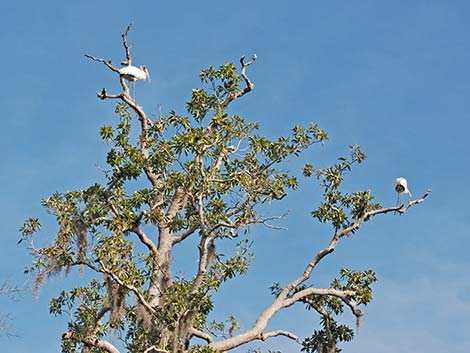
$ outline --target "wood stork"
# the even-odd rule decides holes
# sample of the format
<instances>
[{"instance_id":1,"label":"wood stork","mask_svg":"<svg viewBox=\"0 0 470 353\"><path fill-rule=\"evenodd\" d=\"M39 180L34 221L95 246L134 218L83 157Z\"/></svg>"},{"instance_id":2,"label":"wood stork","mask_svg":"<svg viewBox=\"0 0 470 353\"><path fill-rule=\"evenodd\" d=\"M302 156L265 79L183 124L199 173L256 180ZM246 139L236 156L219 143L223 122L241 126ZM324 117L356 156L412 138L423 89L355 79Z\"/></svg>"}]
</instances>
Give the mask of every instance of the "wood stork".
<instances>
[{"instance_id":1,"label":"wood stork","mask_svg":"<svg viewBox=\"0 0 470 353\"><path fill-rule=\"evenodd\" d=\"M127 80L131 82L133 82L134 87L133 88L133 94L135 100L135 85L137 80L146 80L150 81L150 77L149 72L146 66L144 65L137 67L130 65L124 67L119 70L119 73L122 78Z\"/></svg>"},{"instance_id":2,"label":"wood stork","mask_svg":"<svg viewBox=\"0 0 470 353\"><path fill-rule=\"evenodd\" d=\"M395 190L398 194L397 204L397 208L402 201L402 194L408 194L410 198L412 196L411 193L408 188L407 181L406 179L402 177L398 177L395 181Z\"/></svg>"}]
</instances>

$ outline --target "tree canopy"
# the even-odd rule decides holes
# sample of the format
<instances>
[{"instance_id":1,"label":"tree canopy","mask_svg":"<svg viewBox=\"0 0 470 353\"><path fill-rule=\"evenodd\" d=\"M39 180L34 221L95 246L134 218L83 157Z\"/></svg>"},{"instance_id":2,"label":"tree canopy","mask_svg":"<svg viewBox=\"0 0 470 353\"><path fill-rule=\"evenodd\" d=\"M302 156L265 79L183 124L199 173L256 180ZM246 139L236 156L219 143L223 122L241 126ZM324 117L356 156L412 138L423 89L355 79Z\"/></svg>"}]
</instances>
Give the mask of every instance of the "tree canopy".
<instances>
[{"instance_id":1,"label":"tree canopy","mask_svg":"<svg viewBox=\"0 0 470 353\"><path fill-rule=\"evenodd\" d=\"M318 263L333 251L343 237L351 236L376 215L391 213L403 214L411 207L424 201L429 192L405 205L385 208L375 202L370 191L344 192L341 187L347 172L367 158L358 146L351 146L349 156L340 158L328 168L314 169L312 164L305 164L302 175L318 179L324 199L310 215L320 222L330 224L332 230L329 245L307 261L307 266L292 274L292 280L286 284L276 283L271 287L273 298L251 327L240 331L233 316L222 322L210 322L209 315L216 309L212 297L224 283L248 271L253 254L250 249L252 228L256 223L270 227L275 217L265 217L259 207L282 199L299 185L298 178L282 166L287 159L327 140L327 134L316 125L293 127L287 135L271 140L262 135L259 125L231 112L231 103L251 92L255 88L246 71L255 63L256 54L247 62L244 56L240 59L240 70L232 63L202 70L200 77L202 88L193 89L186 116L173 111L151 119L130 92L129 84L112 61L86 55L91 60L102 63L119 77L122 92L111 95L105 88L97 95L101 100L116 100L116 124L100 128L101 139L110 147L107 154L106 183L96 183L87 188L54 194L41 203L56 218L58 230L50 244L37 246L34 242L41 227L38 218L29 218L21 229L23 239L29 243L35 261L27 271L36 274L35 288L36 292L48 277L78 267L89 284L65 290L49 302L52 315L72 314L70 321L62 337L62 352L121 352L106 338L115 333L122 338L124 349L129 352L224 352L251 342L280 336L299 341L306 352L339 352L338 343L352 340L355 330L337 321L346 308L356 317L358 324L363 314L362 310L372 299L372 285L377 279L373 270L358 271L343 268L326 289L312 285L311 276ZM319 314L321 324L310 336L302 340L294 333L281 329L267 332L268 321L279 311L286 310L297 302ZM198 260L194 275L174 276L172 254L175 246L197 238ZM125 66L132 66L132 58L127 41L130 25L122 36L126 57ZM216 248L221 242L233 243L233 254L223 255Z\"/></svg>"}]
</instances>

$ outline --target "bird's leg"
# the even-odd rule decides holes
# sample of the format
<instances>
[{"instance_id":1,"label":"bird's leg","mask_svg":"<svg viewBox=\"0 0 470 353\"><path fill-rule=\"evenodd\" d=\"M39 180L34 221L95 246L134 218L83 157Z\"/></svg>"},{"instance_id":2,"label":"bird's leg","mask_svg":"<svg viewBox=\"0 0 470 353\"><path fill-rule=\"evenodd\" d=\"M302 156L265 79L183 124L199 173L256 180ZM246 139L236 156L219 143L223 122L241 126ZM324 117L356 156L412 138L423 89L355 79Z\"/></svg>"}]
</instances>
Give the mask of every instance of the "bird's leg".
<instances>
[{"instance_id":1,"label":"bird's leg","mask_svg":"<svg viewBox=\"0 0 470 353\"><path fill-rule=\"evenodd\" d=\"M397 200L396 207L400 207L399 206L401 202L401 193L399 192L397 192ZM397 214L398 212L396 211L393 213Z\"/></svg>"}]
</instances>

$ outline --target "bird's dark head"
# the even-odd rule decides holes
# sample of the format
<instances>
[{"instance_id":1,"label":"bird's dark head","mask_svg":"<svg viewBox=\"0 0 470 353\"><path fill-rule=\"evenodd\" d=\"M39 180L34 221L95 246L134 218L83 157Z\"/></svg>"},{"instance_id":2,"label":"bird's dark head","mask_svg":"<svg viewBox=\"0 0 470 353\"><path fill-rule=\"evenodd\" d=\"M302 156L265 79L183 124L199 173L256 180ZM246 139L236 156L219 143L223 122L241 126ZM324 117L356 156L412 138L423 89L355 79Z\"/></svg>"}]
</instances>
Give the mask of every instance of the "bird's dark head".
<instances>
[{"instance_id":1,"label":"bird's dark head","mask_svg":"<svg viewBox=\"0 0 470 353\"><path fill-rule=\"evenodd\" d=\"M398 183L395 187L395 190L399 193L401 193L405 191L405 187L403 185L399 184Z\"/></svg>"}]
</instances>

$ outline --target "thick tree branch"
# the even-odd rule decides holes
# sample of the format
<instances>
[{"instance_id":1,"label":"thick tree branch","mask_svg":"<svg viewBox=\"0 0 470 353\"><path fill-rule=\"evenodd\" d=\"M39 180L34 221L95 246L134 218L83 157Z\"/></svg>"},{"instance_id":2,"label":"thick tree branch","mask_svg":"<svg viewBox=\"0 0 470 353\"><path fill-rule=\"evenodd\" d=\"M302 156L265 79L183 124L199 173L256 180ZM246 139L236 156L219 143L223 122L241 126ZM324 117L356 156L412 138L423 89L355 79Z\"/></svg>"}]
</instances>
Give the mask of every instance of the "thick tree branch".
<instances>
[{"instance_id":1,"label":"thick tree branch","mask_svg":"<svg viewBox=\"0 0 470 353\"><path fill-rule=\"evenodd\" d=\"M208 343L212 343L213 341L213 337L210 335L206 333L201 331L194 328L192 328L191 331L191 335L199 338L204 340Z\"/></svg>"},{"instance_id":2,"label":"thick tree branch","mask_svg":"<svg viewBox=\"0 0 470 353\"><path fill-rule=\"evenodd\" d=\"M154 257L158 256L158 252L157 248L151 239L147 237L145 233L139 226L135 225L129 229L129 230L136 234L139 238L139 239L143 244L147 246L147 247L151 252Z\"/></svg>"},{"instance_id":3,"label":"thick tree branch","mask_svg":"<svg viewBox=\"0 0 470 353\"><path fill-rule=\"evenodd\" d=\"M175 244L179 243L195 232L199 227L198 225L193 225L188 228L188 229L177 236L173 238L173 244Z\"/></svg>"}]
</instances>

